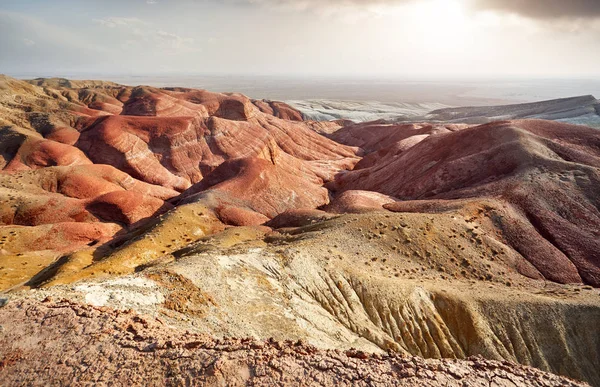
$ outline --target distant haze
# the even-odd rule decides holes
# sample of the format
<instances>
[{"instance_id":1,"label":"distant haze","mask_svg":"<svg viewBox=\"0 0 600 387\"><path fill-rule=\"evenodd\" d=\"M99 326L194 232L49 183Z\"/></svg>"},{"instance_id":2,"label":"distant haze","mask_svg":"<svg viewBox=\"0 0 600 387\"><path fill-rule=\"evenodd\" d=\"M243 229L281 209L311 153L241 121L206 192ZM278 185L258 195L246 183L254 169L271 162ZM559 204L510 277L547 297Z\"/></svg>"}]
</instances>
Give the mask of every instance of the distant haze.
<instances>
[{"instance_id":1,"label":"distant haze","mask_svg":"<svg viewBox=\"0 0 600 387\"><path fill-rule=\"evenodd\" d=\"M182 87L201 88L219 92L239 92L256 99L289 100L313 100L317 99L355 101L377 101L387 103L438 103L451 106L490 105L529 102L583 95L593 95L600 98L600 79L540 79L518 78L492 79L432 79L364 78L267 76L246 76L234 75L230 76L200 75L126 75L95 73L63 73L42 72L38 73L15 73L16 77L26 79L55 76L73 79L102 79L133 86L144 85L159 87Z\"/></svg>"},{"instance_id":2,"label":"distant haze","mask_svg":"<svg viewBox=\"0 0 600 387\"><path fill-rule=\"evenodd\" d=\"M251 0L1 0L0 5L0 73L49 75L84 72L102 74L196 74L347 77L411 77L421 79L432 77L457 78L487 77L574 78L579 77L598 78L600 58L600 1L594 0Z\"/></svg>"}]
</instances>

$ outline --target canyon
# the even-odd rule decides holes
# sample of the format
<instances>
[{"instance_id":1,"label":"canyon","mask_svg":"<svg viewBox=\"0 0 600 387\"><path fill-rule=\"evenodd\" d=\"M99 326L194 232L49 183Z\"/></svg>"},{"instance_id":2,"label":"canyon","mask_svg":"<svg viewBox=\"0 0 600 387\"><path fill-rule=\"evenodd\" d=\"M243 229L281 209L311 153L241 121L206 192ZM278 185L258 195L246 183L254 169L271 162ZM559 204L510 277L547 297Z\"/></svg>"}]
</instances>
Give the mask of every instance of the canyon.
<instances>
[{"instance_id":1,"label":"canyon","mask_svg":"<svg viewBox=\"0 0 600 387\"><path fill-rule=\"evenodd\" d=\"M463 108L420 106L414 114L356 123L340 115L323 116L318 104L304 103L304 110L291 103L252 99L241 94L175 87L125 86L109 82L42 78L26 81L0 75L0 384L110 383L102 368L140 365L131 378L155 383L222 385L259 384L480 386L600 386L600 131L594 127L600 108L596 98L585 97L510 106ZM31 379L32 370L44 377ZM372 118L370 111L356 116ZM346 107L327 102L340 111ZM129 376L118 374L120 384Z\"/></svg>"}]
</instances>

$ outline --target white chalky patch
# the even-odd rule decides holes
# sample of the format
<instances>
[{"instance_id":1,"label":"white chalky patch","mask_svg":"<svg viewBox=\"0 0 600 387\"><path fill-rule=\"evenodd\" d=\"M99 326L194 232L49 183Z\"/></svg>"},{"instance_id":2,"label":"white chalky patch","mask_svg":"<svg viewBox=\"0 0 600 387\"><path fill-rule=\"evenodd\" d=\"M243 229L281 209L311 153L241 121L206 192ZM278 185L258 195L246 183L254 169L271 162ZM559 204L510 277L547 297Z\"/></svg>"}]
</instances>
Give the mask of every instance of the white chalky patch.
<instances>
[{"instance_id":1,"label":"white chalky patch","mask_svg":"<svg viewBox=\"0 0 600 387\"><path fill-rule=\"evenodd\" d=\"M157 284L149 279L141 277L136 277L128 276L100 282L79 284L75 288L76 292L85 293L84 298L86 303L96 306L105 306L115 303L117 306L125 308L139 306L149 306L159 304L164 301L164 297L158 290Z\"/></svg>"}]
</instances>

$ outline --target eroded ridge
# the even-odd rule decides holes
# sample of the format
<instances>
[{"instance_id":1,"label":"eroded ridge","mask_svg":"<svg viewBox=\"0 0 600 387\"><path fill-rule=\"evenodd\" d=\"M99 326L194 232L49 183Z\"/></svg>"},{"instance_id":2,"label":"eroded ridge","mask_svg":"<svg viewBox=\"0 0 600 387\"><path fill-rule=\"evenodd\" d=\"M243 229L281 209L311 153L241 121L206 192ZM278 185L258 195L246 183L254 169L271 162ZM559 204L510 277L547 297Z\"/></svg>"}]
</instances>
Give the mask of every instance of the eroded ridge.
<instances>
[{"instance_id":1,"label":"eroded ridge","mask_svg":"<svg viewBox=\"0 0 600 387\"><path fill-rule=\"evenodd\" d=\"M31 301L14 302L0 310L0 323L4 327L3 339L0 343L0 380L4 385L93 384L128 385L134 384L157 385L287 385L313 385L317 386L352 385L441 386L563 386L576 387L584 384L507 362L488 361L481 358L471 358L467 360L430 360L393 354L375 355L356 350L338 351L323 351L302 342L242 339L233 338L218 340L205 336L178 331L167 326L160 320L126 312L91 307L64 301L56 302L47 300L43 303Z\"/></svg>"}]
</instances>

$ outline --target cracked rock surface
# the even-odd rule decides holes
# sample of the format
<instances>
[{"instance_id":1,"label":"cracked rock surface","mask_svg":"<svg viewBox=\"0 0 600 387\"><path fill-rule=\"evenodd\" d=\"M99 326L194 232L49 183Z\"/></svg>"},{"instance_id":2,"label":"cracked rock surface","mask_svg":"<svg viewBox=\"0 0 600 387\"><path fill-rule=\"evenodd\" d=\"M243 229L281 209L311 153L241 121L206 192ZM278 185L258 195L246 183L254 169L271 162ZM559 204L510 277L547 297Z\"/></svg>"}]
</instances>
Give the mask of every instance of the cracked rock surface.
<instances>
[{"instance_id":1,"label":"cracked rock surface","mask_svg":"<svg viewBox=\"0 0 600 387\"><path fill-rule=\"evenodd\" d=\"M299 385L332 386L337 385L467 386L586 386L576 382L531 368L506 362L491 361L475 357L464 360L428 360L396 354L370 354L356 350L321 350L302 342L230 338L223 340L216 340L204 335L192 334L169 326L160 319L142 316L130 311L121 311L47 299L43 302L30 300L14 301L0 309L0 323L3 327L0 338L0 385L137 385L203 385L212 386L235 385Z\"/></svg>"}]
</instances>

